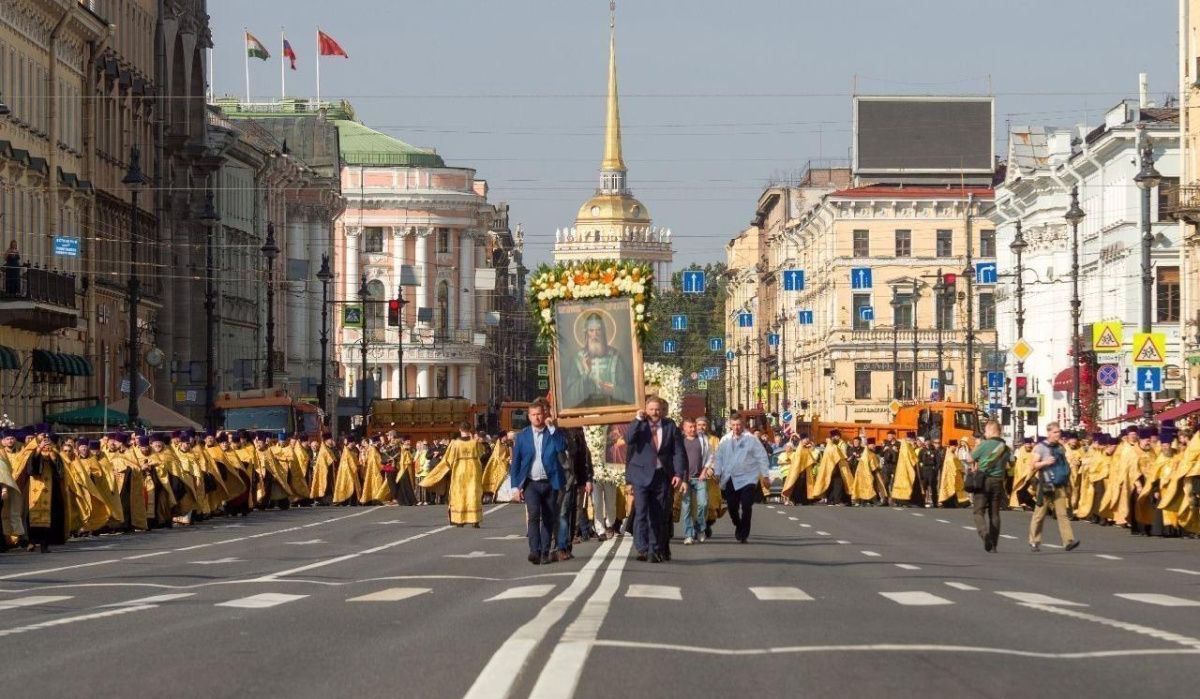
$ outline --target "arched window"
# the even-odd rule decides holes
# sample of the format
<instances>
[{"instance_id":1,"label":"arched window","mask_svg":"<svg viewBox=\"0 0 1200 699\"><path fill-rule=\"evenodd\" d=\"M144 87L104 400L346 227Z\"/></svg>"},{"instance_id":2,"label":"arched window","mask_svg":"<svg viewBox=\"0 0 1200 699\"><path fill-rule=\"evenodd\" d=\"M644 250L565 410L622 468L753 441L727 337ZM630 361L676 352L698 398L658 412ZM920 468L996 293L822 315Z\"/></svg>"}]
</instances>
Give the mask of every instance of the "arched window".
<instances>
[{"instance_id":1,"label":"arched window","mask_svg":"<svg viewBox=\"0 0 1200 699\"><path fill-rule=\"evenodd\" d=\"M445 331L449 328L449 286L448 281L442 280L437 286L435 329L441 333Z\"/></svg>"}]
</instances>

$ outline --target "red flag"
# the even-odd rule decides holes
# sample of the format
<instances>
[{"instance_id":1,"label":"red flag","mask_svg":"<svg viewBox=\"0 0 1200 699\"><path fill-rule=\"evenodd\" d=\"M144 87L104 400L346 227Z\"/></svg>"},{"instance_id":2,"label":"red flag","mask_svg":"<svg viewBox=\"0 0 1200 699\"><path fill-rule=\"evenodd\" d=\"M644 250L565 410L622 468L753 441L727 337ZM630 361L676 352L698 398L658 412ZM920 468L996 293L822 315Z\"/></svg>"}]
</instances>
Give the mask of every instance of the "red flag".
<instances>
[{"instance_id":1,"label":"red flag","mask_svg":"<svg viewBox=\"0 0 1200 699\"><path fill-rule=\"evenodd\" d=\"M319 56L340 56L348 58L348 54L344 50L332 37L318 29L318 34Z\"/></svg>"}]
</instances>

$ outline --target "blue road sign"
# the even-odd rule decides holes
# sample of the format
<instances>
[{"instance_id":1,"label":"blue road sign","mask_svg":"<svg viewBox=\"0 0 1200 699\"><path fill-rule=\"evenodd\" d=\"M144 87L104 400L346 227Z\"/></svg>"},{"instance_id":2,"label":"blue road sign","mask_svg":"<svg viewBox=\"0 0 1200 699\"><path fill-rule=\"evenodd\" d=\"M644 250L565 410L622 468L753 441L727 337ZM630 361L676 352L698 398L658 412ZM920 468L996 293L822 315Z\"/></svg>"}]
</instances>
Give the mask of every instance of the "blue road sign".
<instances>
[{"instance_id":1,"label":"blue road sign","mask_svg":"<svg viewBox=\"0 0 1200 699\"><path fill-rule=\"evenodd\" d=\"M753 315L748 312L742 312L738 314L737 320L739 328L749 328L753 327Z\"/></svg>"},{"instance_id":2,"label":"blue road sign","mask_svg":"<svg viewBox=\"0 0 1200 699\"><path fill-rule=\"evenodd\" d=\"M790 410L785 410L781 416L782 421L786 423L790 423L794 417L793 414Z\"/></svg>"},{"instance_id":3,"label":"blue road sign","mask_svg":"<svg viewBox=\"0 0 1200 699\"><path fill-rule=\"evenodd\" d=\"M935 391L939 389L940 385L939 379L935 377L930 379L930 388Z\"/></svg>"},{"instance_id":4,"label":"blue road sign","mask_svg":"<svg viewBox=\"0 0 1200 699\"><path fill-rule=\"evenodd\" d=\"M805 274L804 270L797 269L783 270L783 285L785 291L802 291L805 287Z\"/></svg>"},{"instance_id":5,"label":"blue road sign","mask_svg":"<svg viewBox=\"0 0 1200 699\"><path fill-rule=\"evenodd\" d=\"M683 293L700 294L705 293L706 287L706 283L705 272L701 270L688 270L682 272L682 287Z\"/></svg>"},{"instance_id":6,"label":"blue road sign","mask_svg":"<svg viewBox=\"0 0 1200 699\"><path fill-rule=\"evenodd\" d=\"M1003 408L1003 404L994 402L989 404L989 411L994 412L998 412Z\"/></svg>"},{"instance_id":7,"label":"blue road sign","mask_svg":"<svg viewBox=\"0 0 1200 699\"><path fill-rule=\"evenodd\" d=\"M716 352L720 352L724 350L724 339L719 337L710 338L709 343L710 351Z\"/></svg>"},{"instance_id":8,"label":"blue road sign","mask_svg":"<svg viewBox=\"0 0 1200 699\"><path fill-rule=\"evenodd\" d=\"M726 360L731 362L736 359L736 353L732 350L728 350L725 355Z\"/></svg>"},{"instance_id":9,"label":"blue road sign","mask_svg":"<svg viewBox=\"0 0 1200 699\"><path fill-rule=\"evenodd\" d=\"M1003 389L1004 387L1005 377L1004 372L998 371L989 371L987 374L987 384L989 389Z\"/></svg>"},{"instance_id":10,"label":"blue road sign","mask_svg":"<svg viewBox=\"0 0 1200 699\"><path fill-rule=\"evenodd\" d=\"M1137 391L1144 393L1154 393L1161 392L1162 388L1162 367L1137 367Z\"/></svg>"},{"instance_id":11,"label":"blue road sign","mask_svg":"<svg viewBox=\"0 0 1200 699\"><path fill-rule=\"evenodd\" d=\"M677 331L686 331L688 328L688 320L686 315L680 314L672 315L672 330Z\"/></svg>"},{"instance_id":12,"label":"blue road sign","mask_svg":"<svg viewBox=\"0 0 1200 699\"><path fill-rule=\"evenodd\" d=\"M677 341L668 339L663 341L663 353L675 353L677 346Z\"/></svg>"},{"instance_id":13,"label":"blue road sign","mask_svg":"<svg viewBox=\"0 0 1200 699\"><path fill-rule=\"evenodd\" d=\"M798 313L798 323L801 325L810 325L814 323L814 313L810 310L800 310Z\"/></svg>"},{"instance_id":14,"label":"blue road sign","mask_svg":"<svg viewBox=\"0 0 1200 699\"><path fill-rule=\"evenodd\" d=\"M775 333L769 333L767 336L767 343L769 347L775 347L779 345L780 341L780 335Z\"/></svg>"},{"instance_id":15,"label":"blue road sign","mask_svg":"<svg viewBox=\"0 0 1200 699\"><path fill-rule=\"evenodd\" d=\"M1119 371L1117 365L1113 364L1104 364L1099 367L1097 373L1097 381L1100 386L1105 387L1111 387L1116 385L1119 381Z\"/></svg>"},{"instance_id":16,"label":"blue road sign","mask_svg":"<svg viewBox=\"0 0 1200 699\"><path fill-rule=\"evenodd\" d=\"M873 307L869 306L859 307L859 316L860 320L865 321L874 321L874 311Z\"/></svg>"},{"instance_id":17,"label":"blue road sign","mask_svg":"<svg viewBox=\"0 0 1200 699\"><path fill-rule=\"evenodd\" d=\"M871 268L863 267L851 268L851 277L852 289L868 289L872 288L873 284L872 272Z\"/></svg>"},{"instance_id":18,"label":"blue road sign","mask_svg":"<svg viewBox=\"0 0 1200 699\"><path fill-rule=\"evenodd\" d=\"M80 251L80 239L76 237L55 236L53 240L53 248L55 256L73 257L79 257Z\"/></svg>"},{"instance_id":19,"label":"blue road sign","mask_svg":"<svg viewBox=\"0 0 1200 699\"><path fill-rule=\"evenodd\" d=\"M976 275L976 283L982 285L993 285L997 283L997 264L993 262L981 262L976 264L975 277Z\"/></svg>"}]
</instances>

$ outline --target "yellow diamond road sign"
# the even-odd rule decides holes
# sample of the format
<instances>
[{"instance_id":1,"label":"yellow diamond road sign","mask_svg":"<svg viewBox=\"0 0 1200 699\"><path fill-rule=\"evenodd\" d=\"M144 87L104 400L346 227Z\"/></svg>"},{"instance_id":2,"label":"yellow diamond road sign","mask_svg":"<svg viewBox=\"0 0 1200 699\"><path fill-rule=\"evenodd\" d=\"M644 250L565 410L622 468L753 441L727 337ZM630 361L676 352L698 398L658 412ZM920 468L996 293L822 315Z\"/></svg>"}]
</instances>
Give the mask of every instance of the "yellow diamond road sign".
<instances>
[{"instance_id":1,"label":"yellow diamond road sign","mask_svg":"<svg viewBox=\"0 0 1200 699\"><path fill-rule=\"evenodd\" d=\"M1120 351L1123 344L1123 327L1121 321L1105 321L1092 324L1092 350L1099 353Z\"/></svg>"},{"instance_id":2,"label":"yellow diamond road sign","mask_svg":"<svg viewBox=\"0 0 1200 699\"><path fill-rule=\"evenodd\" d=\"M1011 349L1011 353L1020 361L1024 361L1032 354L1033 350L1032 346L1022 338L1017 340L1017 341Z\"/></svg>"},{"instance_id":3,"label":"yellow diamond road sign","mask_svg":"<svg viewBox=\"0 0 1200 699\"><path fill-rule=\"evenodd\" d=\"M888 406L891 411L893 416L897 414L900 409L903 405L899 400L893 399Z\"/></svg>"},{"instance_id":4,"label":"yellow diamond road sign","mask_svg":"<svg viewBox=\"0 0 1200 699\"><path fill-rule=\"evenodd\" d=\"M1165 363L1165 333L1135 333L1133 347L1133 364L1139 366L1160 366Z\"/></svg>"}]
</instances>

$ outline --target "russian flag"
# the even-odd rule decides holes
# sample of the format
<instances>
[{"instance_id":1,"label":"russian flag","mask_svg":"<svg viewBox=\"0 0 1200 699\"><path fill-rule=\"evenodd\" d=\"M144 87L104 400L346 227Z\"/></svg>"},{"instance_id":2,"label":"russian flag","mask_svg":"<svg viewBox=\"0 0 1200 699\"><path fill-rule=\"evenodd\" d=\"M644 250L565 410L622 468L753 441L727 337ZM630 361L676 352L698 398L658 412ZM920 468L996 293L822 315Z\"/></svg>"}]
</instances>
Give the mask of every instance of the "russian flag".
<instances>
[{"instance_id":1,"label":"russian flag","mask_svg":"<svg viewBox=\"0 0 1200 699\"><path fill-rule=\"evenodd\" d=\"M289 41L285 38L283 41L283 56L290 60L290 66L292 70L296 70L296 65L297 57Z\"/></svg>"}]
</instances>

